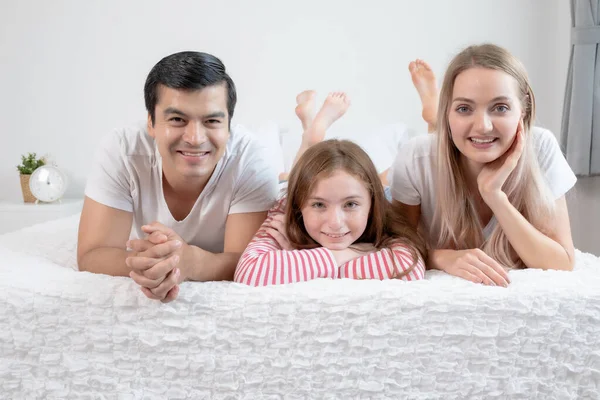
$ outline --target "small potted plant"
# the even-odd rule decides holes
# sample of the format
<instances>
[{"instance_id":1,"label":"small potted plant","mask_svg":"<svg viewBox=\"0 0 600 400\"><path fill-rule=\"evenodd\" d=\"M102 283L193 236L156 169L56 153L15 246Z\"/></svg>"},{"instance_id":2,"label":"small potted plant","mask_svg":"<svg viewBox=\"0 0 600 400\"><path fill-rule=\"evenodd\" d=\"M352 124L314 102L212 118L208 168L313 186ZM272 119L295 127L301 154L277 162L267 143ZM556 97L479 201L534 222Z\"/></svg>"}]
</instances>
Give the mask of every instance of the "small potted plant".
<instances>
[{"instance_id":1,"label":"small potted plant","mask_svg":"<svg viewBox=\"0 0 600 400\"><path fill-rule=\"evenodd\" d=\"M29 183L30 177L34 170L41 166L46 164L46 161L44 157L38 158L37 157L36 153L29 153L26 155L22 155L21 158L22 159L21 164L17 166L17 170L18 170L20 174L20 178L21 186L24 202L29 203L33 203L36 199L33 195L30 190Z\"/></svg>"}]
</instances>

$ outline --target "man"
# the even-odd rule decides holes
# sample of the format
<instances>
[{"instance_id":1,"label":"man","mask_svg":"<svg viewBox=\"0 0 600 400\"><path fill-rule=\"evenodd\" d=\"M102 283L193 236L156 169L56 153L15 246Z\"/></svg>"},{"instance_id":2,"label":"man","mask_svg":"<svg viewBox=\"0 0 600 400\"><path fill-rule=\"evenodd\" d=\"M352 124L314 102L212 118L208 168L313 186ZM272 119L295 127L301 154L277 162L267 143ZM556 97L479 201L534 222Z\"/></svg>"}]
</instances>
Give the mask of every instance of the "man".
<instances>
[{"instance_id":1,"label":"man","mask_svg":"<svg viewBox=\"0 0 600 400\"><path fill-rule=\"evenodd\" d=\"M229 130L236 102L236 87L219 59L209 54L196 52L181 52L166 57L156 64L147 77L144 90L148 116L146 126L118 131L105 140L87 183L78 236L78 264L80 270L117 276L129 276L140 286L147 297L167 302L176 299L181 281L231 280L240 255L265 218L276 197L278 177L267 161L265 150L249 134ZM132 232L137 239L128 240Z\"/></svg>"}]
</instances>

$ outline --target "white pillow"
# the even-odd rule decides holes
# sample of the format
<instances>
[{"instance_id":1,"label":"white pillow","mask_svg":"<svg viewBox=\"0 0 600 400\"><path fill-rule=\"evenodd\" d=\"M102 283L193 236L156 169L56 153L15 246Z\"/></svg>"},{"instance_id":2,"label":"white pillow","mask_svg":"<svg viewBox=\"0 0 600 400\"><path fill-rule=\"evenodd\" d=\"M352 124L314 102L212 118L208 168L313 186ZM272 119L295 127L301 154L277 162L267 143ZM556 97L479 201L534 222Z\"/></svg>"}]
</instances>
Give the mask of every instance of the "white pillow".
<instances>
[{"instance_id":1,"label":"white pillow","mask_svg":"<svg viewBox=\"0 0 600 400\"><path fill-rule=\"evenodd\" d=\"M332 129L328 131L325 138L328 139L336 138L350 140L362 147L371 158L378 172L382 172L392 166L396 154L400 145L410 138L412 134L404 123L393 123L374 129L370 128L356 128L344 129L343 131ZM301 142L301 132L297 130L292 130L288 131L282 130L280 141L285 171L289 171Z\"/></svg>"},{"instance_id":2,"label":"white pillow","mask_svg":"<svg viewBox=\"0 0 600 400\"><path fill-rule=\"evenodd\" d=\"M258 125L248 125L236 124L232 130L249 132L253 134L258 140L267 150L269 155L270 155L269 160L272 164L273 168L279 173L285 171L284 166L284 160L282 150L280 143L280 133L278 124L272 121L267 121Z\"/></svg>"}]
</instances>

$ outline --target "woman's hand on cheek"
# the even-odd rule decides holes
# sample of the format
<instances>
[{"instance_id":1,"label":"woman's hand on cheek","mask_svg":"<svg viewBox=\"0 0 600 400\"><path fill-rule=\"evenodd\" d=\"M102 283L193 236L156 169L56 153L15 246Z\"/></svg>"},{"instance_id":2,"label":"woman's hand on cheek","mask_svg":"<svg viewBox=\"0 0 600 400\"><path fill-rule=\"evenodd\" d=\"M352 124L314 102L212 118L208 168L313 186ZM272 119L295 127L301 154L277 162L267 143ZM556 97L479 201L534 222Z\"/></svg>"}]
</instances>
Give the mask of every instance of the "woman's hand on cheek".
<instances>
[{"instance_id":1,"label":"woman's hand on cheek","mask_svg":"<svg viewBox=\"0 0 600 400\"><path fill-rule=\"evenodd\" d=\"M515 168L523 152L525 144L523 129L523 123L522 119L519 123L515 137L511 146L503 155L496 160L485 165L477 177L477 182L480 193L485 202L489 204L495 198L504 194L502 191L502 187L510 174Z\"/></svg>"}]
</instances>

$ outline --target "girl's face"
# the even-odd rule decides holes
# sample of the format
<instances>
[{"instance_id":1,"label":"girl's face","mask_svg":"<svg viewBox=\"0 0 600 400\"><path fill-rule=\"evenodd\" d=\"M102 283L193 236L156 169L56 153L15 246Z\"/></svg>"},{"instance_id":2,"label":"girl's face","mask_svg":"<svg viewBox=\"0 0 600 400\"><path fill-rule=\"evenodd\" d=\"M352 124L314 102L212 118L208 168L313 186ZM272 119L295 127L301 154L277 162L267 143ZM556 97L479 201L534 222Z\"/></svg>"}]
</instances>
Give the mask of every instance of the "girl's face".
<instances>
[{"instance_id":1,"label":"girl's face","mask_svg":"<svg viewBox=\"0 0 600 400\"><path fill-rule=\"evenodd\" d=\"M518 125L523 113L517 82L513 77L502 71L476 67L464 71L456 77L448 117L452 140L462 155L471 163L480 165L494 161L506 152L511 145L516 134Z\"/></svg>"},{"instance_id":2,"label":"girl's face","mask_svg":"<svg viewBox=\"0 0 600 400\"><path fill-rule=\"evenodd\" d=\"M371 205L371 196L364 183L353 176L344 171L340 170L325 178L320 179L301 210L306 231L320 245L331 250L342 250L347 248L359 238L366 229Z\"/></svg>"}]
</instances>

